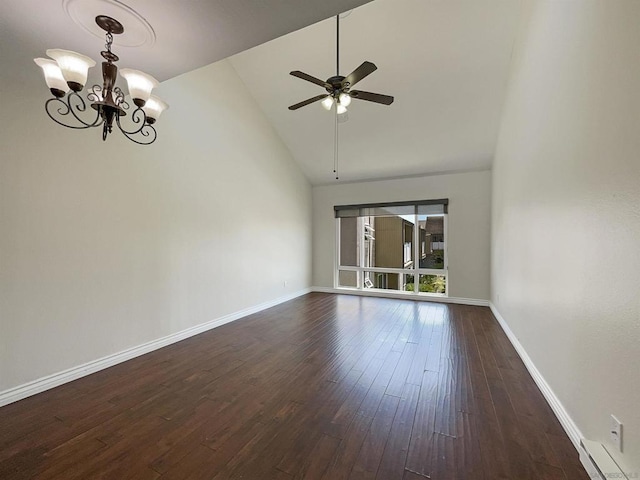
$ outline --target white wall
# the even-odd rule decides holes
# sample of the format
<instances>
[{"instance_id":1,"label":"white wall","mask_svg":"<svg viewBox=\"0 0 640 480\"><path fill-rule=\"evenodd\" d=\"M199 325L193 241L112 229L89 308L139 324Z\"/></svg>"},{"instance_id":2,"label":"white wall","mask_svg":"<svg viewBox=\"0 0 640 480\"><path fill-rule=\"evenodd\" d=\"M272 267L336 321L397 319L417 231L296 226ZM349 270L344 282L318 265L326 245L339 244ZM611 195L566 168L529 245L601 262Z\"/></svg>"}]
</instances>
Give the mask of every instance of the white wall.
<instances>
[{"instance_id":1,"label":"white wall","mask_svg":"<svg viewBox=\"0 0 640 480\"><path fill-rule=\"evenodd\" d=\"M339 184L313 187L313 285L319 287L333 287L333 275L335 252L335 230L334 205L448 198L450 202L448 224L449 296L473 299L489 299L490 209L491 171L474 172L357 183Z\"/></svg>"},{"instance_id":2,"label":"white wall","mask_svg":"<svg viewBox=\"0 0 640 480\"><path fill-rule=\"evenodd\" d=\"M164 82L159 92L172 106L158 122L159 140L151 146L139 146L125 140L118 131L103 143L98 130L72 131L50 122L42 108L48 93L38 68L32 64L22 69L12 69L14 77L2 79L0 193L0 392L27 382L309 287L311 276L311 188L230 65L224 61Z\"/></svg>"},{"instance_id":3,"label":"white wall","mask_svg":"<svg viewBox=\"0 0 640 480\"><path fill-rule=\"evenodd\" d=\"M585 437L605 444L610 451L614 450L609 440L609 414L615 414L624 424L624 454L613 455L629 473L640 474L640 227L640 27L640 2L629 0L586 0L582 1L535 1L527 3L528 12L515 53L511 84L505 108L493 175L492 300Z\"/></svg>"}]
</instances>

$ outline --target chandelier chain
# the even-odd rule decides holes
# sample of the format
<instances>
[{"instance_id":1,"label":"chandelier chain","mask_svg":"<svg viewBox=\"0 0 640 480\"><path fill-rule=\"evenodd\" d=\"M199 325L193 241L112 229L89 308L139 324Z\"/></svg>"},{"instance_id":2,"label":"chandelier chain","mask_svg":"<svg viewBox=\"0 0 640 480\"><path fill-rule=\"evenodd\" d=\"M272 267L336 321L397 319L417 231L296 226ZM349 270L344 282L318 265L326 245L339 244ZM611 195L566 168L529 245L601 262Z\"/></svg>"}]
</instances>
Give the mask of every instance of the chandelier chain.
<instances>
[{"instance_id":1,"label":"chandelier chain","mask_svg":"<svg viewBox=\"0 0 640 480\"><path fill-rule=\"evenodd\" d=\"M334 117L335 118L334 123L334 167L333 171L335 175L335 179L338 180L339 178L339 125L337 109L336 110Z\"/></svg>"},{"instance_id":2,"label":"chandelier chain","mask_svg":"<svg viewBox=\"0 0 640 480\"><path fill-rule=\"evenodd\" d=\"M111 54L111 48L113 41L113 34L112 36L111 32L107 32L106 35L106 42L105 46L107 50L108 53Z\"/></svg>"}]
</instances>

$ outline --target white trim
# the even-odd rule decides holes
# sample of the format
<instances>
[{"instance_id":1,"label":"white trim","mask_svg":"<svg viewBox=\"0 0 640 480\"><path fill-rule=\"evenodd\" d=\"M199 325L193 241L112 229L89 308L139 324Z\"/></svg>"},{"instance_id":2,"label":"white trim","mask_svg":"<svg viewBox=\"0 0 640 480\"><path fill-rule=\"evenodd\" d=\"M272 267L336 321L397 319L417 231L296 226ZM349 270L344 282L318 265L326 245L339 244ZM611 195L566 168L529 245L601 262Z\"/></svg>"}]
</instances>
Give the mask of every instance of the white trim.
<instances>
[{"instance_id":1,"label":"white trim","mask_svg":"<svg viewBox=\"0 0 640 480\"><path fill-rule=\"evenodd\" d=\"M376 291L369 290L342 288L336 288L315 286L310 290L314 292L353 295L360 296L377 297L421 301L443 303L460 304L476 306L489 306L489 300L458 297L454 297L422 295L416 295L411 292L406 293L389 291L375 290Z\"/></svg>"},{"instance_id":2,"label":"white trim","mask_svg":"<svg viewBox=\"0 0 640 480\"><path fill-rule=\"evenodd\" d=\"M83 377L158 349L231 322L288 301L311 292L312 288L307 288L236 312L235 312L204 323L116 353L83 364L0 392L0 407Z\"/></svg>"},{"instance_id":3,"label":"white trim","mask_svg":"<svg viewBox=\"0 0 640 480\"><path fill-rule=\"evenodd\" d=\"M582 450L580 443L583 436L580 430L568 413L563 405L543 376L536 367L524 348L497 309L493 303L489 301L489 306L495 317L512 344L550 406L567 434L578 451Z\"/></svg>"},{"instance_id":4,"label":"white trim","mask_svg":"<svg viewBox=\"0 0 640 480\"><path fill-rule=\"evenodd\" d=\"M443 214L443 227L444 253L444 257L443 261L444 265L444 271L447 272L447 277L446 290L449 291L450 287L450 283L448 273L448 266L449 262L448 251L449 242L448 235L448 204L447 206L447 213Z\"/></svg>"}]
</instances>

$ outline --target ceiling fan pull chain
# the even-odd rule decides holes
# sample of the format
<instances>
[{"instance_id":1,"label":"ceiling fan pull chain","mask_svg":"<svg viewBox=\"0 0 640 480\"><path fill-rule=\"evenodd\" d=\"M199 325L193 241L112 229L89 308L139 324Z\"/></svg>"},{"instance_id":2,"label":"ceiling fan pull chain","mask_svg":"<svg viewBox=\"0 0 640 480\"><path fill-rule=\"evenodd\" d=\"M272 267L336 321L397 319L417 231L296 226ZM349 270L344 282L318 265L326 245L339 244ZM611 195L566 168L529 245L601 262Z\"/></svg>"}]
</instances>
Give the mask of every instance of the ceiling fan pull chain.
<instances>
[{"instance_id":1,"label":"ceiling fan pull chain","mask_svg":"<svg viewBox=\"0 0 640 480\"><path fill-rule=\"evenodd\" d=\"M334 141L334 168L333 172L335 173L335 179L338 180L339 178L339 174L338 170L339 164L339 156L338 141L339 137L338 114L336 109L335 114L335 118Z\"/></svg>"}]
</instances>

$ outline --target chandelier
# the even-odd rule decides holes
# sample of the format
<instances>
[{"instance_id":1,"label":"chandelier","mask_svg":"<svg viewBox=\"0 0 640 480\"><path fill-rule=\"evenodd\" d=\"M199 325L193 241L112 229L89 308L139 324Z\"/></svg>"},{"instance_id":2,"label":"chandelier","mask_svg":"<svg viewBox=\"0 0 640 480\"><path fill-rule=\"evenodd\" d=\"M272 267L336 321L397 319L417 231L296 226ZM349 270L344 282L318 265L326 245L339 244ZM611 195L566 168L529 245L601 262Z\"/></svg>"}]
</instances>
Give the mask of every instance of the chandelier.
<instances>
[{"instance_id":1,"label":"chandelier","mask_svg":"<svg viewBox=\"0 0 640 480\"><path fill-rule=\"evenodd\" d=\"M131 112L129 126L122 126L121 119L126 116L130 107L121 88L115 85L118 69L114 62L118 61L119 57L111 51L113 36L124 33L124 28L120 22L108 16L100 15L95 18L97 25L106 32L106 50L100 53L105 60L102 64L103 85L93 85L86 97L92 109L96 111L95 119L87 114L87 102L80 94L86 83L89 69L97 64L90 58L72 51L57 49L50 49L45 52L52 59L38 58L34 59L35 63L42 68L46 83L54 97L45 102L45 110L53 121L68 128L79 129L102 127L102 137L104 141L113 130L114 123L129 140L147 146L155 141L157 133L153 125L168 105L158 97L151 95L151 90L159 85L158 81L151 76L138 70L122 68L119 74L126 79L129 93L136 108ZM90 117L85 120L81 117Z\"/></svg>"}]
</instances>

